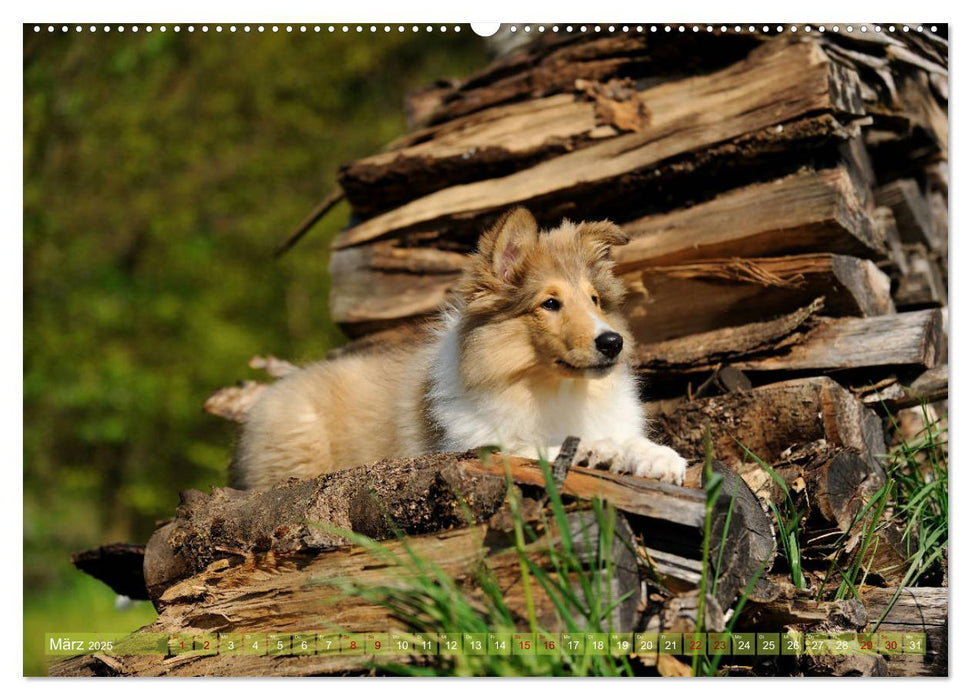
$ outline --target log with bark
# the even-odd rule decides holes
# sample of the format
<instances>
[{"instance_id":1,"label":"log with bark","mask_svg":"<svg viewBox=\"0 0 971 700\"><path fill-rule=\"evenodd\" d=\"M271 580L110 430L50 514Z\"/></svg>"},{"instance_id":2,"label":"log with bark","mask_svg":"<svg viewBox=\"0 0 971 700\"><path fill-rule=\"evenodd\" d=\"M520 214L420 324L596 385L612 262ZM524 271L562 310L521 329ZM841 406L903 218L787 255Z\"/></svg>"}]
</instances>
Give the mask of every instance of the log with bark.
<instances>
[{"instance_id":1,"label":"log with bark","mask_svg":"<svg viewBox=\"0 0 971 700\"><path fill-rule=\"evenodd\" d=\"M437 455L372 465L253 493L217 488L209 495L194 491L184 493L174 520L157 530L144 550L145 593L162 613L157 621L140 633L197 634L241 631L287 633L337 629L355 632L405 630L387 607L347 596L345 585L400 585L416 573L411 556L434 563L475 601L484 594L476 588L478 567L486 566L502 587L504 603L523 627L529 623L521 567L505 499L511 483L532 514L525 517L542 536L526 548L531 559L547 569L563 535L551 517L539 517L547 494L545 473L533 461L470 453ZM706 509L704 491L575 467L569 470L558 492L575 505L566 515L574 550L583 552L582 542L596 542L599 520L581 506L594 498L603 499L623 514L614 531L615 544L609 554L614 598L627 600L612 612L613 629L636 630L641 599L641 576L634 552L639 549L657 587L698 593L691 571L699 570ZM254 657L240 661L229 656L99 655L58 661L50 667L53 675L272 675L362 672L362 659ZM729 504L738 503L728 521L734 546L720 557L719 616L774 554L773 533L764 512L741 482L728 480L717 503L723 528ZM532 585L534 612L543 629L562 630L563 617L535 580ZM381 558L373 547L352 544L352 532L382 541L392 559ZM602 558L602 554L579 557L590 567ZM104 566L97 570L102 578L123 578L124 571L106 575Z\"/></svg>"}]
</instances>

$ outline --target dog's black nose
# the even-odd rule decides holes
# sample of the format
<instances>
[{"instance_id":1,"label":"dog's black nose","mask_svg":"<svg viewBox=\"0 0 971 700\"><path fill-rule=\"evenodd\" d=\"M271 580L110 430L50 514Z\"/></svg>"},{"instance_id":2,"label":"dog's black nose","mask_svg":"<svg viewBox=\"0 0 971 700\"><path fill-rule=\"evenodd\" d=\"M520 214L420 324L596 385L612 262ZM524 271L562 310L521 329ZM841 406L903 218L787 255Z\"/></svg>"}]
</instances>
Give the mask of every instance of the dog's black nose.
<instances>
[{"instance_id":1,"label":"dog's black nose","mask_svg":"<svg viewBox=\"0 0 971 700\"><path fill-rule=\"evenodd\" d=\"M595 338L595 344L598 351L608 358L615 358L620 352L623 346L623 339L621 335L615 332L606 332Z\"/></svg>"}]
</instances>

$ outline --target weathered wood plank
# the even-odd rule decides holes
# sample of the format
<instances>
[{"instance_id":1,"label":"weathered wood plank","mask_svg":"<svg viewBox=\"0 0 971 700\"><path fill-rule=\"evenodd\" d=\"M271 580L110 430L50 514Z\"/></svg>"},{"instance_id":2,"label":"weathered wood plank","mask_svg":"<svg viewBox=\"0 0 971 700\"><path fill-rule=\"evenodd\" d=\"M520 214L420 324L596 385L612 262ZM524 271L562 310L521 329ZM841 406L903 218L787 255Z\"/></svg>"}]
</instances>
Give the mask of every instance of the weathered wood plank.
<instances>
[{"instance_id":1,"label":"weathered wood plank","mask_svg":"<svg viewBox=\"0 0 971 700\"><path fill-rule=\"evenodd\" d=\"M780 255L788 253L847 253L868 258L885 255L885 241L869 216L845 167L821 172L808 172L735 190L699 205L620 223L634 240L614 250L618 271L625 274L633 290L642 291L637 274L644 268L712 258ZM387 241L333 251L330 270L335 283L331 295L331 315L354 335L354 327L396 323L430 314L442 303L466 262L460 253L424 247L398 247ZM860 272L855 287L870 286L876 298L881 296L878 272ZM850 265L832 269L838 286L846 288ZM870 305L873 313L885 313L891 309L886 300L875 298ZM840 296L833 293L832 314L844 313ZM642 343L674 334L641 335ZM634 296L633 314L648 313L648 309L639 308ZM780 312L792 310L793 304L783 304ZM800 274L783 268L778 274Z\"/></svg>"},{"instance_id":2,"label":"weathered wood plank","mask_svg":"<svg viewBox=\"0 0 971 700\"><path fill-rule=\"evenodd\" d=\"M426 107L423 123L437 124L496 105L558 92L572 91L575 79L598 80L617 76L646 77L655 80L710 71L738 60L761 41L761 37L745 34L728 34L715 37L705 33L672 35L623 32L596 34L548 34L524 48L494 63L483 71L455 84L452 89L439 92L436 105Z\"/></svg>"},{"instance_id":3,"label":"weathered wood plank","mask_svg":"<svg viewBox=\"0 0 971 700\"><path fill-rule=\"evenodd\" d=\"M648 376L665 376L712 371L722 363L730 363L742 371L833 371L870 368L913 367L930 369L942 361L946 352L942 309L934 309L863 318L810 318L815 310L805 309L773 321L726 328L644 345L637 350L641 371Z\"/></svg>"},{"instance_id":4,"label":"weathered wood plank","mask_svg":"<svg viewBox=\"0 0 971 700\"><path fill-rule=\"evenodd\" d=\"M734 257L762 257L792 253L825 252L871 257L885 255L885 247L845 167L825 171L802 173L772 182L754 185L730 192L688 209L650 216L623 223L623 227L631 236L631 242L615 250L618 270L624 272L639 267L705 258Z\"/></svg>"},{"instance_id":5,"label":"weathered wood plank","mask_svg":"<svg viewBox=\"0 0 971 700\"><path fill-rule=\"evenodd\" d=\"M915 366L930 369L942 360L946 349L943 326L943 317L940 309L927 310L858 319L854 318L827 319L808 331L798 344L791 345L776 355L737 361L736 366L743 370L771 371L776 370L833 370L875 367Z\"/></svg>"},{"instance_id":6,"label":"weathered wood plank","mask_svg":"<svg viewBox=\"0 0 971 700\"><path fill-rule=\"evenodd\" d=\"M723 327L741 325L788 313L822 297L828 314L835 316L875 316L894 312L889 278L870 261L838 255L802 255L774 258L743 258L717 259L648 268L624 276L629 288L633 290L626 305L637 342L649 343Z\"/></svg>"},{"instance_id":7,"label":"weathered wood plank","mask_svg":"<svg viewBox=\"0 0 971 700\"><path fill-rule=\"evenodd\" d=\"M948 654L948 588L915 587L903 589L899 597L880 625L877 631L922 633L927 635L927 653L923 655L917 654L900 654L887 657L891 675L912 677L921 676L947 676L949 671ZM891 604L895 589L868 588L863 593L863 601L866 607L869 625L875 625Z\"/></svg>"},{"instance_id":8,"label":"weathered wood plank","mask_svg":"<svg viewBox=\"0 0 971 700\"><path fill-rule=\"evenodd\" d=\"M936 237L931 219L929 203L917 183L911 179L893 181L874 191L877 204L890 208L893 212L898 231L903 243L921 243L933 249L940 247L940 243Z\"/></svg>"},{"instance_id":9,"label":"weathered wood plank","mask_svg":"<svg viewBox=\"0 0 971 700\"><path fill-rule=\"evenodd\" d=\"M678 81L676 89L669 85L658 86L650 99L642 95L652 112L665 113L665 100L682 101L687 88L691 96L692 116L677 126L649 126L641 132L624 135L573 153L563 155L505 177L447 188L364 222L341 234L334 244L338 248L355 245L453 217L467 217L581 187L587 187L651 167L674 156L765 129L773 128L811 113L827 110L833 113L856 112L851 100L841 99L842 92L833 90L834 81L847 76L836 76L821 49L812 43L781 47L753 57L716 74ZM802 76L798 82L791 79L793 73Z\"/></svg>"},{"instance_id":10,"label":"weathered wood plank","mask_svg":"<svg viewBox=\"0 0 971 700\"><path fill-rule=\"evenodd\" d=\"M735 362L740 358L775 348L802 327L822 308L822 299L816 299L812 304L775 319L719 329L668 340L643 344L637 350L637 357L642 371L646 373L689 371L705 371L713 369L724 362Z\"/></svg>"}]
</instances>

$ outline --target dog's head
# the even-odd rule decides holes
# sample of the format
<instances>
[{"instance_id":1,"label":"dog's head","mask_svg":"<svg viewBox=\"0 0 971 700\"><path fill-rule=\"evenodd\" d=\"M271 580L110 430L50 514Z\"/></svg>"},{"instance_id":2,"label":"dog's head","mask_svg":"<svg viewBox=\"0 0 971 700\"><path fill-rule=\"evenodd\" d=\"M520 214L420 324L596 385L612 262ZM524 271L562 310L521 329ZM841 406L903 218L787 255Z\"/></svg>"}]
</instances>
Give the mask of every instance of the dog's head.
<instances>
[{"instance_id":1,"label":"dog's head","mask_svg":"<svg viewBox=\"0 0 971 700\"><path fill-rule=\"evenodd\" d=\"M628 360L633 340L620 310L625 289L612 270L611 246L626 244L629 236L609 221L577 223L565 222L550 231L540 231L531 213L519 207L505 214L479 241L478 250L456 290L463 307L463 357L477 359L476 366L468 372L485 371L495 377L529 376L536 379L589 378L603 377Z\"/></svg>"}]
</instances>

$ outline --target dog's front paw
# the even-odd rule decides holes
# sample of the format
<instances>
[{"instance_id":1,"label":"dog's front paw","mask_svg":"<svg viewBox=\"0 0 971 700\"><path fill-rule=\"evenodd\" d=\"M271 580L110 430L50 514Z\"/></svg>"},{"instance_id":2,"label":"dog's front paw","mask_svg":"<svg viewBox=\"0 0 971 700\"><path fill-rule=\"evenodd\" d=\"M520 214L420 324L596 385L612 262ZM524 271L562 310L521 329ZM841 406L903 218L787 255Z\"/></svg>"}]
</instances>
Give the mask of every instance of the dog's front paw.
<instances>
[{"instance_id":1,"label":"dog's front paw","mask_svg":"<svg viewBox=\"0 0 971 700\"><path fill-rule=\"evenodd\" d=\"M573 462L578 466L614 471L614 465L622 460L623 456L621 448L615 443L608 439L602 439L590 442L580 442Z\"/></svg>"},{"instance_id":2,"label":"dog's front paw","mask_svg":"<svg viewBox=\"0 0 971 700\"><path fill-rule=\"evenodd\" d=\"M630 441L624 445L621 453L622 457L611 465L611 470L620 473L628 473L638 476L655 479L679 486L683 484L687 465L687 461L671 448L654 443L646 439Z\"/></svg>"}]
</instances>

